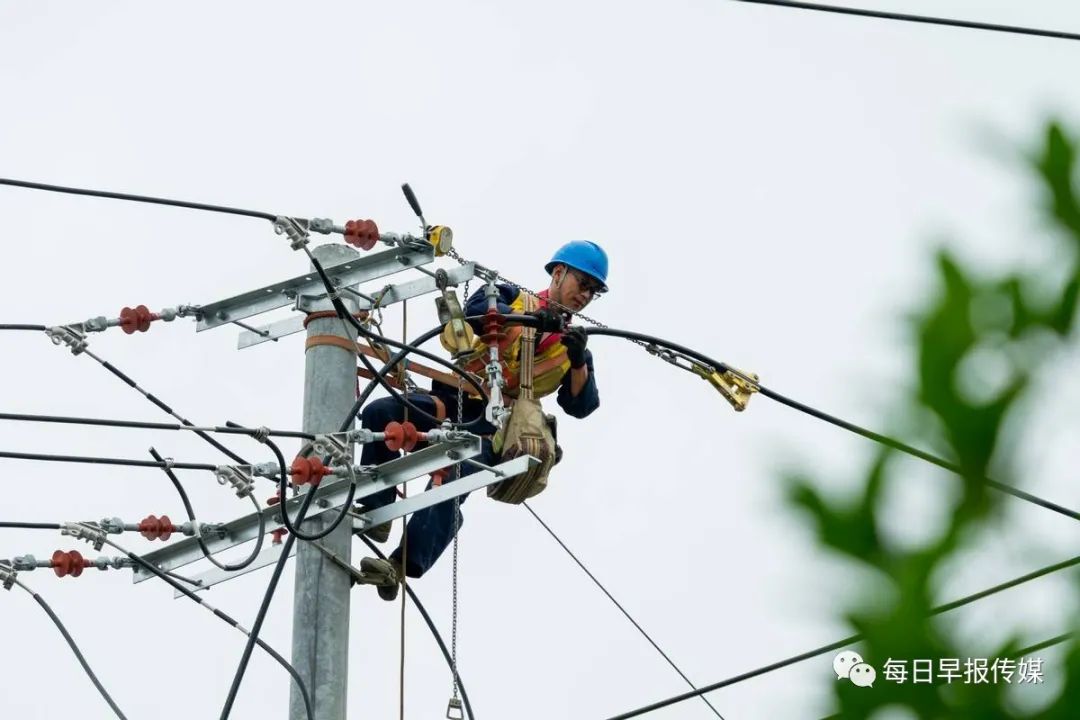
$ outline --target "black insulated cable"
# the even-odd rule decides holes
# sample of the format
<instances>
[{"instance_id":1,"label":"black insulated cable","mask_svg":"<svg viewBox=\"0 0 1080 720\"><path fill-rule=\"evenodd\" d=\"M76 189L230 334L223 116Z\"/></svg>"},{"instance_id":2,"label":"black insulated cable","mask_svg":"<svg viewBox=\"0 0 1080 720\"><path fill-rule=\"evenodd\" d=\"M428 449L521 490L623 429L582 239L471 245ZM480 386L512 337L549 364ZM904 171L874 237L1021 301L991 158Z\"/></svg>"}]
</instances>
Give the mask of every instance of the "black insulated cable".
<instances>
[{"instance_id":1,"label":"black insulated cable","mask_svg":"<svg viewBox=\"0 0 1080 720\"><path fill-rule=\"evenodd\" d=\"M108 371L141 394L154 405L179 421L186 426L195 427L194 423L179 415L168 405L152 394L142 388L132 379L110 363L97 356L89 350L85 350L83 354L87 355L103 366ZM241 464L248 464L245 460L206 433L200 430L195 430L196 435L231 459Z\"/></svg>"},{"instance_id":2,"label":"black insulated cable","mask_svg":"<svg viewBox=\"0 0 1080 720\"><path fill-rule=\"evenodd\" d=\"M220 720L227 720L230 714L248 665L255 643L261 643L258 637L283 570L296 539L296 535L289 533L282 546L281 555L275 565L272 576L263 597L237 669L220 716ZM315 492L307 492L297 516L297 524L302 523L315 496ZM296 676L299 683L300 678Z\"/></svg>"},{"instance_id":3,"label":"black insulated cable","mask_svg":"<svg viewBox=\"0 0 1080 720\"><path fill-rule=\"evenodd\" d=\"M457 682L469 720L475 720L475 716L464 684L456 670L451 654L426 609L410 585L405 583L404 587L408 596L421 615L439 647L446 662ZM360 538L379 559L386 560L387 556L366 536L361 535Z\"/></svg>"},{"instance_id":4,"label":"black insulated cable","mask_svg":"<svg viewBox=\"0 0 1080 720\"><path fill-rule=\"evenodd\" d=\"M31 595L42 608L57 627L85 672L99 693L113 711L116 716L122 720L128 720L124 714L104 687L92 669L76 643L59 618L52 609L40 595L32 590L16 578L14 583Z\"/></svg>"},{"instance_id":5,"label":"black insulated cable","mask_svg":"<svg viewBox=\"0 0 1080 720\"><path fill-rule=\"evenodd\" d=\"M339 318L353 326L361 336L388 346L404 349L444 366L467 381L478 393L483 394L483 388L471 375L447 360L421 349L372 332L363 326L348 310L338 296L337 291L320 263L309 250L305 249L325 288ZM406 395L399 394L361 352L357 354L366 368L391 396L414 412L439 425L442 421L409 401ZM460 425L452 424L459 429L467 430L483 422L485 418L481 416Z\"/></svg>"},{"instance_id":6,"label":"black insulated cable","mask_svg":"<svg viewBox=\"0 0 1080 720\"><path fill-rule=\"evenodd\" d=\"M829 13L923 24L927 24L1032 36L1071 40L1080 40L1080 34L1061 31L981 22L931 16L925 16L894 12L868 10L864 9L784 0L732 0L736 2L760 5L816 11Z\"/></svg>"},{"instance_id":7,"label":"black insulated cable","mask_svg":"<svg viewBox=\"0 0 1080 720\"><path fill-rule=\"evenodd\" d=\"M0 413L0 420L112 427L180 431L205 431L217 433L240 435L250 435L255 431L242 427L222 427L218 426L202 428L180 424L95 418L26 414L20 413ZM287 431L266 429L266 435L273 437L283 437L313 440L314 435L297 431Z\"/></svg>"},{"instance_id":8,"label":"black insulated cable","mask_svg":"<svg viewBox=\"0 0 1080 720\"><path fill-rule=\"evenodd\" d=\"M21 324L0 324L0 330L25 331L36 331L43 332L47 330L47 327L43 325Z\"/></svg>"},{"instance_id":9,"label":"black insulated cable","mask_svg":"<svg viewBox=\"0 0 1080 720\"><path fill-rule=\"evenodd\" d=\"M610 718L607 720L625 720L645 714L721 688L736 684L797 663L809 659L826 654L861 641L864 636L857 634L843 639L785 659L700 688L693 692L680 694ZM933 617L1050 574L1080 564L1080 555L1040 569L997 585L934 608L929 612L928 617Z\"/></svg>"},{"instance_id":10,"label":"black insulated cable","mask_svg":"<svg viewBox=\"0 0 1080 720\"><path fill-rule=\"evenodd\" d=\"M287 508L284 501L287 497L289 475L284 458L278 447L268 439L264 441L271 449L277 458L280 470L278 479L281 516L283 523L291 535L305 541L312 542L322 539L332 533L348 515L356 490L356 480L350 466L350 486L349 491L340 511L331 523L322 530L314 534L308 534L298 529L302 521L298 518L295 522L289 518ZM315 485L308 493L314 495L317 491L319 485Z\"/></svg>"},{"instance_id":11,"label":"black insulated cable","mask_svg":"<svg viewBox=\"0 0 1080 720\"><path fill-rule=\"evenodd\" d=\"M294 667L270 646L258 638L256 630L248 631L233 618L223 611L211 605L192 591L175 581L158 568L140 556L133 553L106 538L104 542L125 555L149 572L155 575L185 596L211 612L220 619L246 635L251 646L257 644L264 650L287 671L296 683L301 693L306 707L308 720L314 720L314 714L308 689Z\"/></svg>"},{"instance_id":12,"label":"black insulated cable","mask_svg":"<svg viewBox=\"0 0 1080 720\"><path fill-rule=\"evenodd\" d=\"M264 516L258 502L251 498L258 514L258 533L254 547L249 556L237 564L227 564L217 560L206 544L201 533L197 531L194 537L204 557L219 569L228 572L241 570L252 564L258 556L262 548L266 529ZM162 469L166 474L179 494L188 519L194 526L197 522L193 507L189 497L178 478L155 448L151 447L149 451L152 457L163 465Z\"/></svg>"},{"instance_id":13,"label":"black insulated cable","mask_svg":"<svg viewBox=\"0 0 1080 720\"><path fill-rule=\"evenodd\" d=\"M137 467L152 467L159 468L170 467L183 470L193 470L214 471L216 466L203 463L163 462L138 460L121 458L95 457L12 452L8 451L0 451L0 458L32 460L39 461L72 463L97 464Z\"/></svg>"},{"instance_id":14,"label":"black insulated cable","mask_svg":"<svg viewBox=\"0 0 1080 720\"><path fill-rule=\"evenodd\" d=\"M62 186L4 178L0 178L0 185L4 185L44 191L146 203L244 216L267 220L274 222L277 216L263 212L215 205L132 194Z\"/></svg>"},{"instance_id":15,"label":"black insulated cable","mask_svg":"<svg viewBox=\"0 0 1080 720\"><path fill-rule=\"evenodd\" d=\"M648 344L667 348L711 367L720 372L729 371L753 383L760 394L790 407L866 438L925 461L964 477L969 477L962 467L885 435L869 430L793 400L771 390L724 363L719 362L699 352L670 341L640 333L609 328L588 327L583 329L587 335L608 336L644 342ZM1080 513L1009 485L984 477L977 478L991 488L1073 519L1080 520Z\"/></svg>"},{"instance_id":16,"label":"black insulated cable","mask_svg":"<svg viewBox=\"0 0 1080 720\"><path fill-rule=\"evenodd\" d=\"M7 529L31 529L54 530L60 530L62 525L53 523L36 523L26 522L0 521L0 528Z\"/></svg>"}]
</instances>

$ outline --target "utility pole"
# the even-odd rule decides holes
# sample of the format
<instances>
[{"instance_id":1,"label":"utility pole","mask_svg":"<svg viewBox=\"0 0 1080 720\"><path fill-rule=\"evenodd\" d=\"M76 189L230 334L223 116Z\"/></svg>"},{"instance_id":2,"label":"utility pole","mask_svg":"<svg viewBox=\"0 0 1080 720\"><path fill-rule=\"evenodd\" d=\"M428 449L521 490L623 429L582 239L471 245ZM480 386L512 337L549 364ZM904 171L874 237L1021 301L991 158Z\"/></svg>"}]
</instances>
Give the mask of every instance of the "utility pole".
<instances>
[{"instance_id":1,"label":"utility pole","mask_svg":"<svg viewBox=\"0 0 1080 720\"><path fill-rule=\"evenodd\" d=\"M292 645L292 663L309 689L314 707L315 720L345 720L347 704L348 654L351 584L350 576L309 543L298 542L295 578ZM302 430L312 434L337 432L355 400L357 378L355 354L343 348L325 344L307 348L305 354L305 377ZM307 327L307 338L329 334L355 342L355 329L345 326L340 318L334 316L310 320ZM352 521L344 521L320 543L348 563L351 557ZM324 245L313 249L313 254L325 267L337 264L359 255L356 251L344 245ZM296 686L292 685L290 696L290 720L306 720L305 706ZM335 511L303 523L304 532L316 533L334 519ZM351 312L356 312L355 302L346 296L344 302ZM320 509L313 502L311 510Z\"/></svg>"}]
</instances>

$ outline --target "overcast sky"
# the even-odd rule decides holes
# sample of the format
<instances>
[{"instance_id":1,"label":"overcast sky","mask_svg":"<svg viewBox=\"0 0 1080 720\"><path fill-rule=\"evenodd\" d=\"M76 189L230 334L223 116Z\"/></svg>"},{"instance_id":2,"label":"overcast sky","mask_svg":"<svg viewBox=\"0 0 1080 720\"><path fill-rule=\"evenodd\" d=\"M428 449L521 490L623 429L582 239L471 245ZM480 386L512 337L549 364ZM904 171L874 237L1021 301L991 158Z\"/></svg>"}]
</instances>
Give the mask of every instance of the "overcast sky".
<instances>
[{"instance_id":1,"label":"overcast sky","mask_svg":"<svg viewBox=\"0 0 1080 720\"><path fill-rule=\"evenodd\" d=\"M909 372L910 343L900 319L925 297L933 249L944 243L987 270L1046 258L1052 249L1017 154L1053 114L1080 128L1079 43L841 17L728 2L379 3L84 3L43 1L0 4L0 176L331 218L372 217L384 231L415 229L399 183L412 183L430 221L452 226L461 253L534 288L547 283L542 266L556 246L574 237L596 240L611 256L610 294L588 310L607 324L668 337L757 374L774 390L882 431ZM694 681L707 684L837 639L850 631L838 619L866 579L821 550L781 498L779 473L790 466L809 467L832 493L854 486L872 446L760 397L739 416L706 384L619 340L592 339L602 407L587 420L561 422L565 460L534 507ZM476 496L466 505L461 550L460 670L479 719L606 718L687 688L526 512ZM304 271L307 263L262 220L0 187L5 283L2 322L69 323L136 305L206 304ZM22 575L56 610L128 717L218 717L244 637L158 583L132 584L126 570L58 579L46 570ZM237 352L235 327L195 334L193 322L179 321L133 337L116 330L91 337L91 348L194 422L299 427L303 384L302 336ZM105 517L183 516L173 488L159 471L0 461L6 481L0 519L50 522ZM108 711L50 621L24 592L0 595L0 717L107 717ZM89 359L22 332L3 336L3 411L169 421L160 412ZM942 599L957 597L1070 555L1078 531L1065 519L1014 503L1000 525L941 582ZM349 701L351 719L397 717L398 610L366 587L353 591ZM1080 506L1075 478L1079 391L1075 358L1064 360L1035 418L1023 485L1071 507ZM0 449L145 458L149 445L179 460L221 462L211 447L178 434L4 424ZM831 657L824 657L711 694L727 719L819 717L831 712ZM956 616L976 655L1016 626L1033 642L1057 634L1073 612L1064 578L1048 578ZM1080 9L1069 1L896 1L875 6L1080 32ZM449 671L416 613L408 611L407 717L443 717L450 691ZM943 522L952 478L911 465L911 483L891 498L889 533L915 544ZM284 717L289 684L279 665L256 652L232 717ZM270 572L264 570L210 590L209 600L250 626ZM224 521L248 510L204 473L182 475L203 521ZM286 656L290 648L293 567L289 564L262 636ZM0 558L79 547L54 533L2 531ZM449 557L414 586L449 636ZM1052 697L1057 670L1048 651L1047 684L1016 701L1032 708ZM711 718L695 700L653 714L655 718ZM410 305L410 329L437 323L430 299ZM251 441L234 441L241 454L268 460ZM135 535L118 538L137 552L154 549Z\"/></svg>"}]
</instances>

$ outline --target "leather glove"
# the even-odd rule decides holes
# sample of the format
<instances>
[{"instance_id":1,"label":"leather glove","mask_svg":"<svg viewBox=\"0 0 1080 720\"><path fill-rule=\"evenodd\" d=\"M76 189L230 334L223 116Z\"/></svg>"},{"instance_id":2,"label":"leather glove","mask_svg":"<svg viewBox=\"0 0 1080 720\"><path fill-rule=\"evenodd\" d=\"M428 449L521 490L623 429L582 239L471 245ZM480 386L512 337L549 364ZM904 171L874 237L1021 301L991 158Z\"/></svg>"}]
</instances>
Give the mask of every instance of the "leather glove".
<instances>
[{"instance_id":1,"label":"leather glove","mask_svg":"<svg viewBox=\"0 0 1080 720\"><path fill-rule=\"evenodd\" d=\"M588 338L583 327L571 327L564 332L561 339L562 343L566 348L572 369L583 367L586 363L586 347Z\"/></svg>"},{"instance_id":2,"label":"leather glove","mask_svg":"<svg viewBox=\"0 0 1080 720\"><path fill-rule=\"evenodd\" d=\"M549 307L546 307L527 314L538 319L538 323L536 327L538 333L553 332L562 332L563 328L563 318L558 312Z\"/></svg>"}]
</instances>

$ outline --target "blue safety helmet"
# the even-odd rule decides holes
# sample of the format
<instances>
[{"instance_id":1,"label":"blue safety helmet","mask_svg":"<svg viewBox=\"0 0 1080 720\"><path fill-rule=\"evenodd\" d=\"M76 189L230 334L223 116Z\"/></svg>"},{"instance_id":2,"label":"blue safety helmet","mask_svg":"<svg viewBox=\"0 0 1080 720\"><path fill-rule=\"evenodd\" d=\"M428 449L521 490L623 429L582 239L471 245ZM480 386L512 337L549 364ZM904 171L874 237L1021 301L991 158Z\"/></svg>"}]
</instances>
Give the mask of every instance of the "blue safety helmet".
<instances>
[{"instance_id":1,"label":"blue safety helmet","mask_svg":"<svg viewBox=\"0 0 1080 720\"><path fill-rule=\"evenodd\" d=\"M584 240L574 240L565 244L557 250L550 261L545 265L545 269L550 275L556 265L563 264L587 274L598 280L602 285L601 291L605 293L608 289L606 282L608 270L608 259L604 250L596 243Z\"/></svg>"}]
</instances>

